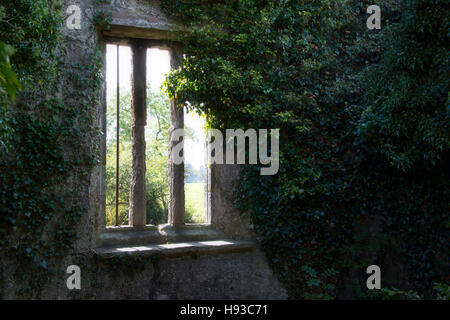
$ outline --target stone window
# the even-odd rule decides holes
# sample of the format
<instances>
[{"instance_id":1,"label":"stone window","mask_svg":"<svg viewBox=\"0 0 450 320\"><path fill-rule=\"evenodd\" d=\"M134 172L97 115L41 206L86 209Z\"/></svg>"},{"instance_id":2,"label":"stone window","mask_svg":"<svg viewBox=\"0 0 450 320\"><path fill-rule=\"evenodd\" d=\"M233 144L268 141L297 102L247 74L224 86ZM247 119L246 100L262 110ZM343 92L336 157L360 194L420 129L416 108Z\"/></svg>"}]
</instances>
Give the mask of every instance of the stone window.
<instances>
[{"instance_id":1,"label":"stone window","mask_svg":"<svg viewBox=\"0 0 450 320\"><path fill-rule=\"evenodd\" d=\"M175 42L162 39L149 39L140 34L136 35L127 28L113 29L103 33L102 38L105 44L124 45L130 47L132 60L131 77L131 104L132 124L131 128L132 162L132 169L130 186L129 213L128 221L130 227L142 227L147 225L146 216L146 152L145 129L147 122L147 105L146 101L147 71L147 50L151 48L169 50L171 69L179 68L183 57L180 46ZM170 114L168 176L169 193L168 210L168 224L176 228L185 227L185 195L184 184L185 174L184 164L174 164L171 158L171 150L176 145L183 144L182 138L175 140L173 134L175 129L184 128L184 111L177 101L170 99ZM208 203L206 200L206 224L210 223ZM206 174L206 186L208 186L208 174ZM209 192L204 192L207 200ZM118 194L116 190L116 199Z\"/></svg>"}]
</instances>

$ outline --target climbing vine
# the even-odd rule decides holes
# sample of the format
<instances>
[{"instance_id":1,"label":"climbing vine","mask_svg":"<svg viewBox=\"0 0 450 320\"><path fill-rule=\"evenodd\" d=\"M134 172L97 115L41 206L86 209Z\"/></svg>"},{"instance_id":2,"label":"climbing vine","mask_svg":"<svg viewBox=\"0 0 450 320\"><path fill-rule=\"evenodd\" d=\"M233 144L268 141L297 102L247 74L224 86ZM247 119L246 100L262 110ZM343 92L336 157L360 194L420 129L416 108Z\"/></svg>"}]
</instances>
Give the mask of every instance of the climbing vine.
<instances>
[{"instance_id":1,"label":"climbing vine","mask_svg":"<svg viewBox=\"0 0 450 320\"><path fill-rule=\"evenodd\" d=\"M274 176L260 176L258 167L244 167L236 191L236 205L244 215L248 215L273 268L292 298L329 299L337 297L375 297L364 290L366 266L379 263L385 275L382 280L393 286L428 297L445 295L446 286L433 284L449 282L448 221L448 132L448 16L444 1L407 0L403 1L379 0L384 19L382 31L369 31L366 27L366 10L371 1L304 0L294 1L250 0L221 1L161 0L162 8L187 27L175 36L182 43L186 58L181 68L170 75L167 82L168 93L207 115L211 126L218 128L280 128L280 172ZM92 165L97 163L95 117L93 112L101 83L101 55L95 48L75 62L68 61L62 33L63 12L57 3L44 0L3 0L0 6L0 63L2 75L10 73L0 92L0 242L1 274L9 274L17 284L17 296L36 297L60 269L61 260L74 252L77 226L88 210L86 199ZM100 12L93 16L93 24L108 24L110 17ZM1 293L8 282L0 276ZM124 270L117 267L116 273L119 277ZM14 88L19 93L13 102Z\"/></svg>"},{"instance_id":2,"label":"climbing vine","mask_svg":"<svg viewBox=\"0 0 450 320\"><path fill-rule=\"evenodd\" d=\"M301 1L191 1L163 0L162 7L168 14L182 22L187 27L174 35L182 43L186 58L181 68L170 75L167 82L168 91L182 101L189 101L191 107L209 116L211 126L218 128L280 128L280 172L274 176L261 176L256 165L243 168L236 192L236 205L244 215L248 215L275 272L287 288L291 298L376 297L365 288L365 267L378 263L385 272L383 279L385 286L397 285L416 290L429 296L433 295L433 282L448 282L448 208L446 204L449 195L448 178L445 162L448 158L448 50L444 45L448 33L438 31L448 26L448 17L442 1L378 1L383 13L383 27L381 31L366 29L368 1L305 0ZM405 266L405 270L392 270L397 265ZM427 50L413 48L418 44ZM424 91L432 93L427 99ZM427 46L430 41L438 45ZM439 58L432 60L436 52Z\"/></svg>"},{"instance_id":3,"label":"climbing vine","mask_svg":"<svg viewBox=\"0 0 450 320\"><path fill-rule=\"evenodd\" d=\"M12 1L6 0L1 4L4 15L0 23L0 41L13 48L14 53L9 59L22 87L19 97L13 102L5 97L1 100L3 113L2 120L10 132L1 136L3 149L0 158L0 249L3 273L12 276L18 297L37 297L54 275L66 271L61 269L61 261L73 251L77 237L76 229L81 217L86 215L87 205L84 195L89 185L90 170L97 161L93 155L97 154L95 145L90 145L98 132L94 126L93 106L97 103L98 94L89 94L100 89L102 82L100 74L101 66L101 56L97 49L92 49L92 53L84 61L70 62L64 49L63 22L63 11L58 5L44 0L28 0ZM7 283L1 283L2 292ZM65 87L64 80L72 85Z\"/></svg>"}]
</instances>

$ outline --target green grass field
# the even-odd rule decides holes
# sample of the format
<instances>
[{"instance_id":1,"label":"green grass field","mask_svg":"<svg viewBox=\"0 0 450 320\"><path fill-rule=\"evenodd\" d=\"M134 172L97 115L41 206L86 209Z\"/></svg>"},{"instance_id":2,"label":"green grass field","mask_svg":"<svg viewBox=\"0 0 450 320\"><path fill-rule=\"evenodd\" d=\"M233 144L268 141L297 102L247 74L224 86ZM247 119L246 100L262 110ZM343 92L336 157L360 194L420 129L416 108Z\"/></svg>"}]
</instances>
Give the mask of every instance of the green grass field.
<instances>
[{"instance_id":1,"label":"green grass field","mask_svg":"<svg viewBox=\"0 0 450 320\"><path fill-rule=\"evenodd\" d=\"M194 223L205 223L204 194L204 182L199 182L197 183L193 183L185 184L185 198L186 218L187 222Z\"/></svg>"}]
</instances>

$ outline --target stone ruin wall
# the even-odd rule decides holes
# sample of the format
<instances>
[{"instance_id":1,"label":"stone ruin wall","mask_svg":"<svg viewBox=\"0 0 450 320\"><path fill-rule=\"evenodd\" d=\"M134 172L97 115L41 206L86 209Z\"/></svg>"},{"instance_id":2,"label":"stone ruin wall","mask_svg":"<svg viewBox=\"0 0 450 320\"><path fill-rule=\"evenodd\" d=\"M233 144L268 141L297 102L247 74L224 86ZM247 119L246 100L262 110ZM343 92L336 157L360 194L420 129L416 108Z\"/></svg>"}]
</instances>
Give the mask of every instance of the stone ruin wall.
<instances>
[{"instance_id":1,"label":"stone ruin wall","mask_svg":"<svg viewBox=\"0 0 450 320\"><path fill-rule=\"evenodd\" d=\"M248 224L233 207L233 185L239 173L239 167L228 165L213 165L211 171L210 195L211 226L197 234L179 233L169 228L162 235L150 227L143 236L147 242L134 242L133 231L128 238L121 233L105 234L104 203L104 167L106 160L104 156L100 158L100 165L93 170L90 181L72 183L82 183L86 194L84 200L89 209L76 229L79 239L76 243L76 251L88 258L82 263L81 290L68 290L66 286L67 275L53 278L41 294L40 298L53 299L286 299L286 293L270 269L263 253L258 247L252 234L247 228ZM85 61L97 45L105 54L106 44L102 37L102 30L93 30L91 26L95 13L99 9L112 15L112 30L124 30L139 37L144 36L155 39L164 38L169 30L176 27L176 23L168 19L161 11L157 1L145 0L111 0L95 6L93 0L63 0L63 6L78 5L82 12L81 29L65 30L68 58L67 64ZM106 132L106 84L98 94L102 97L99 105L94 106L95 124ZM6 287L3 292L3 299L15 299L14 281L6 275ZM211 245L187 248L176 244L201 239L212 240ZM149 245L153 250L127 250L119 252L114 247L138 245ZM61 267L80 263L77 256L68 256L62 262ZM113 270L114 260L107 259L118 259L123 262L130 261L124 270ZM105 154L105 138L100 136L100 153ZM170 249L161 246L161 241L176 242ZM71 86L70 81L61 79L64 86ZM105 248L105 242L110 246Z\"/></svg>"}]
</instances>

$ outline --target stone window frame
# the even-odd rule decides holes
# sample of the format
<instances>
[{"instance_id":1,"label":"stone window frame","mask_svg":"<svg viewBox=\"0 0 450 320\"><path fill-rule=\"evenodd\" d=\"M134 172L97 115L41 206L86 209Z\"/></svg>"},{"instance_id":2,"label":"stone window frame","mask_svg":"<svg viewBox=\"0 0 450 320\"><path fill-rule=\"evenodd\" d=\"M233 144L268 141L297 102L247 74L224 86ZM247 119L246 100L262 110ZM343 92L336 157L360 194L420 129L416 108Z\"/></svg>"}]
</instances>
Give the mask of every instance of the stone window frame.
<instances>
[{"instance_id":1,"label":"stone window frame","mask_svg":"<svg viewBox=\"0 0 450 320\"><path fill-rule=\"evenodd\" d=\"M211 170L207 168L206 176L205 209L205 224L186 224L185 218L184 165L171 162L171 150L174 146L184 142L173 141L172 136L174 129L184 128L184 107L178 107L179 103L175 99L170 99L169 160L169 211L167 224L158 226L146 224L145 203L145 173L133 169L132 178L133 182L130 189L130 202L129 225L125 226L106 226L106 186L105 182L106 158L106 91L104 86L103 94L102 127L104 133L101 145L102 159L101 168L101 196L102 200L100 214L101 214L99 236L106 236L105 231L116 235L118 231L142 230L153 231L152 235L146 235L158 242L164 242L171 236L171 232L176 231L172 236L173 240L179 239L179 229L183 229L193 237L200 235L204 237L206 233L212 232L211 225L211 210L210 206L211 196ZM172 40L168 31L113 25L108 30L100 31L99 40L104 62L106 57L106 44L130 46L132 53L132 117L133 121L132 132L133 167L145 167L145 136L146 114L146 57L147 49L154 48L169 50L171 69L177 68L181 65L183 57L181 45L177 42ZM217 234L208 234L206 236L215 238ZM135 69L135 62L140 67ZM139 82L145 86L135 85ZM160 235L163 230L165 236ZM105 66L103 73L106 74Z\"/></svg>"}]
</instances>

